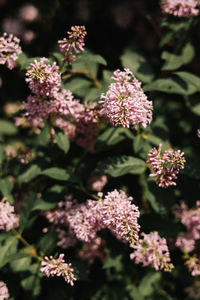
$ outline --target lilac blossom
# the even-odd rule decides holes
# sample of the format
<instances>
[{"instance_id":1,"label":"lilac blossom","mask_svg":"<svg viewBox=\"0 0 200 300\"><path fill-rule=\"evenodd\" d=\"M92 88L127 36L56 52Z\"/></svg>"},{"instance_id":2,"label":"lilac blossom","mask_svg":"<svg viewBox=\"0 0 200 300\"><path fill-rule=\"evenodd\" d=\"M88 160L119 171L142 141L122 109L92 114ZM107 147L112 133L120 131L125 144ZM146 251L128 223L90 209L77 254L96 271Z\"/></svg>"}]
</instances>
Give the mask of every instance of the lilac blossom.
<instances>
[{"instance_id":1,"label":"lilac blossom","mask_svg":"<svg viewBox=\"0 0 200 300\"><path fill-rule=\"evenodd\" d=\"M107 193L103 200L101 209L102 221L105 227L109 229L118 239L124 241L124 242L128 241L130 243L134 243L138 238L138 234L140 227L137 221L140 215L138 207L130 203L133 199L132 197L128 197L124 191L119 191L115 190Z\"/></svg>"},{"instance_id":2,"label":"lilac blossom","mask_svg":"<svg viewBox=\"0 0 200 300\"><path fill-rule=\"evenodd\" d=\"M6 285L3 281L0 281L0 300L4 300L9 298L10 297L7 286Z\"/></svg>"},{"instance_id":3,"label":"lilac blossom","mask_svg":"<svg viewBox=\"0 0 200 300\"><path fill-rule=\"evenodd\" d=\"M177 175L181 169L184 169L185 158L184 157L184 153L179 150L175 151L173 149L165 150L161 155L161 151L162 145L161 143L158 148L159 149L154 148L149 151L148 155L147 164L149 164L149 169L153 171L155 173L150 174L149 176L153 177L157 177L156 182L160 187L166 188L169 186L174 186L177 184L173 181L177 179Z\"/></svg>"},{"instance_id":4,"label":"lilac blossom","mask_svg":"<svg viewBox=\"0 0 200 300\"><path fill-rule=\"evenodd\" d=\"M9 69L12 69L17 66L17 62L16 62L20 53L22 52L21 49L20 44L19 46L20 41L16 36L15 38L12 34L8 35L7 33L4 33L3 36L0 37L0 64L6 64Z\"/></svg>"},{"instance_id":5,"label":"lilac blossom","mask_svg":"<svg viewBox=\"0 0 200 300\"><path fill-rule=\"evenodd\" d=\"M31 4L27 4L25 5L20 8L19 17L23 22L27 23L31 23L37 20L39 16L39 12L37 8L33 5Z\"/></svg>"},{"instance_id":6,"label":"lilac blossom","mask_svg":"<svg viewBox=\"0 0 200 300\"><path fill-rule=\"evenodd\" d=\"M70 64L75 60L76 56L74 55L80 53L84 51L84 47L85 43L84 44L84 39L86 35L85 26L72 26L70 31L66 32L68 33L68 39L66 38L62 39L64 40L59 40L58 43L61 51L64 55L64 61L68 62L66 63L68 64Z\"/></svg>"},{"instance_id":7,"label":"lilac blossom","mask_svg":"<svg viewBox=\"0 0 200 300\"><path fill-rule=\"evenodd\" d=\"M54 259L51 255L50 258L46 257L44 259L41 263L42 267L40 270L44 273L44 275L48 277L61 276L65 279L64 280L72 286L74 285L74 281L76 281L77 280L74 274L74 270L71 266L71 263L66 263L63 258L64 258L64 254L60 254L58 258L56 259Z\"/></svg>"},{"instance_id":8,"label":"lilac blossom","mask_svg":"<svg viewBox=\"0 0 200 300\"><path fill-rule=\"evenodd\" d=\"M171 271L174 267L172 263L170 263L170 257L166 239L159 236L158 232L155 231L148 234L142 233L141 234L142 238L137 241L135 245L131 245L131 246L134 250L134 252L130 254L130 258L134 260L136 264L142 263L144 267L145 266L151 265L155 270L158 270Z\"/></svg>"},{"instance_id":9,"label":"lilac blossom","mask_svg":"<svg viewBox=\"0 0 200 300\"><path fill-rule=\"evenodd\" d=\"M88 183L91 190L101 192L104 187L107 183L108 179L107 181L107 176L104 174L100 175L94 175L89 179Z\"/></svg>"},{"instance_id":10,"label":"lilac blossom","mask_svg":"<svg viewBox=\"0 0 200 300\"><path fill-rule=\"evenodd\" d=\"M18 217L15 213L14 210L14 206L11 206L7 201L6 203L4 199L0 202L0 230L10 231L12 229L18 227L18 223L19 221Z\"/></svg>"},{"instance_id":11,"label":"lilac blossom","mask_svg":"<svg viewBox=\"0 0 200 300\"><path fill-rule=\"evenodd\" d=\"M197 137L200 138L200 129L197 129Z\"/></svg>"},{"instance_id":12,"label":"lilac blossom","mask_svg":"<svg viewBox=\"0 0 200 300\"><path fill-rule=\"evenodd\" d=\"M190 17L199 15L199 11L198 6L200 5L199 1L193 0L161 0L161 7L163 14L171 14L178 17Z\"/></svg>"},{"instance_id":13,"label":"lilac blossom","mask_svg":"<svg viewBox=\"0 0 200 300\"><path fill-rule=\"evenodd\" d=\"M192 276L200 276L200 260L194 253L194 255L190 257L186 260L185 264L187 267Z\"/></svg>"},{"instance_id":14,"label":"lilac blossom","mask_svg":"<svg viewBox=\"0 0 200 300\"><path fill-rule=\"evenodd\" d=\"M117 70L113 73L112 79L116 82L110 84L109 89L106 94L102 94L100 98L104 100L101 102L103 107L102 111L112 125L117 126L136 128L137 125L141 123L143 127L145 127L152 122L152 102L148 100L141 87L141 83L137 80L133 74L128 68L123 71Z\"/></svg>"},{"instance_id":15,"label":"lilac blossom","mask_svg":"<svg viewBox=\"0 0 200 300\"><path fill-rule=\"evenodd\" d=\"M26 73L26 83L27 81L29 83L29 87L34 94L38 96L46 98L47 97L51 97L55 95L59 90L61 87L61 76L59 72L59 69L55 62L51 66L49 61L47 58L43 57L39 61L35 60L28 68L27 72Z\"/></svg>"},{"instance_id":16,"label":"lilac blossom","mask_svg":"<svg viewBox=\"0 0 200 300\"><path fill-rule=\"evenodd\" d=\"M187 205L182 201L180 205L175 205L173 208L173 212L176 217L181 219L181 223L185 226L187 230L185 234L178 237L177 237L175 245L181 249L183 251L185 251L190 252L194 250L195 246L195 241L200 239L200 204L198 200L196 205L197 206L191 209L188 209Z\"/></svg>"}]
</instances>

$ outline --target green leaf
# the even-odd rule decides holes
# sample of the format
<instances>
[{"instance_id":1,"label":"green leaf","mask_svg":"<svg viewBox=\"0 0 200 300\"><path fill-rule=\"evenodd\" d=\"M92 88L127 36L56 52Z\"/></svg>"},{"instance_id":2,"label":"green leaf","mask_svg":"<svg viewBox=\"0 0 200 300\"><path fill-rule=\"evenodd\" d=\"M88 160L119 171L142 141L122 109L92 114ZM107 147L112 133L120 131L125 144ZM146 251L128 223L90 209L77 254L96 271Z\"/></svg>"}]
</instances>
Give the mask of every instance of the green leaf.
<instances>
[{"instance_id":1,"label":"green leaf","mask_svg":"<svg viewBox=\"0 0 200 300\"><path fill-rule=\"evenodd\" d=\"M187 106L195 115L200 116L200 107L199 94L197 94L187 97L185 97L186 104Z\"/></svg>"},{"instance_id":2,"label":"green leaf","mask_svg":"<svg viewBox=\"0 0 200 300\"><path fill-rule=\"evenodd\" d=\"M57 233L55 232L47 232L39 241L37 247L46 255L48 255L52 253L57 245L58 240Z\"/></svg>"},{"instance_id":3,"label":"green leaf","mask_svg":"<svg viewBox=\"0 0 200 300\"><path fill-rule=\"evenodd\" d=\"M10 261L10 266L13 272L19 272L26 271L28 270L30 265L31 265L31 260L32 260L31 256L25 253L21 252L8 257L7 259L9 263Z\"/></svg>"},{"instance_id":4,"label":"green leaf","mask_svg":"<svg viewBox=\"0 0 200 300\"><path fill-rule=\"evenodd\" d=\"M80 60L81 60L81 62L89 63L92 62L104 65L105 67L107 64L107 63L105 59L100 55L96 54L84 54L80 56L79 56L77 60L77 61Z\"/></svg>"},{"instance_id":5,"label":"green leaf","mask_svg":"<svg viewBox=\"0 0 200 300\"><path fill-rule=\"evenodd\" d=\"M0 135L16 135L18 132L18 130L16 126L10 121L2 119L0 119Z\"/></svg>"},{"instance_id":6,"label":"green leaf","mask_svg":"<svg viewBox=\"0 0 200 300\"><path fill-rule=\"evenodd\" d=\"M141 174L145 172L146 168L146 163L142 160L138 158L130 156L122 155L123 156L114 157L110 157L100 162L94 172L95 173L105 173L110 175L113 177L118 177L127 174Z\"/></svg>"},{"instance_id":7,"label":"green leaf","mask_svg":"<svg viewBox=\"0 0 200 300\"><path fill-rule=\"evenodd\" d=\"M57 144L60 149L64 151L65 154L69 151L70 143L68 138L66 134L61 132L57 133L55 133L55 137Z\"/></svg>"},{"instance_id":8,"label":"green leaf","mask_svg":"<svg viewBox=\"0 0 200 300\"><path fill-rule=\"evenodd\" d=\"M132 139L134 138L134 136L130 131L129 129L125 128L117 128L113 127L107 129L101 134L98 137L96 141L95 147L97 150L100 149L104 149L106 145L108 147L115 145L121 141L127 138Z\"/></svg>"},{"instance_id":9,"label":"green leaf","mask_svg":"<svg viewBox=\"0 0 200 300\"><path fill-rule=\"evenodd\" d=\"M128 49L126 49L121 57L120 57L122 65L125 68L129 68L134 74L138 79L145 83L147 83L151 82L154 78L154 76L153 71L150 65L143 55L141 53Z\"/></svg>"},{"instance_id":10,"label":"green leaf","mask_svg":"<svg viewBox=\"0 0 200 300\"><path fill-rule=\"evenodd\" d=\"M39 175L41 174L41 170L39 166L34 164L29 167L28 168L25 172L18 176L18 182L21 183L25 183L29 182L35 178Z\"/></svg>"},{"instance_id":11,"label":"green leaf","mask_svg":"<svg viewBox=\"0 0 200 300\"><path fill-rule=\"evenodd\" d=\"M49 210L55 208L57 205L57 203L47 202L40 198L38 198L34 203L33 207L32 208L33 212L35 210Z\"/></svg>"},{"instance_id":12,"label":"green leaf","mask_svg":"<svg viewBox=\"0 0 200 300\"><path fill-rule=\"evenodd\" d=\"M186 84L186 83L175 78L168 78L164 79L160 79L156 80L151 83L144 86L143 89L145 92L154 91L165 92L169 94L174 94L189 95L194 93L195 92L194 88Z\"/></svg>"},{"instance_id":13,"label":"green leaf","mask_svg":"<svg viewBox=\"0 0 200 300\"><path fill-rule=\"evenodd\" d=\"M103 269L108 269L112 268L116 269L117 272L120 272L121 271L123 267L122 260L123 256L122 254L116 255L112 254L110 249L106 248L105 250L106 254L106 257L104 261Z\"/></svg>"},{"instance_id":14,"label":"green leaf","mask_svg":"<svg viewBox=\"0 0 200 300\"><path fill-rule=\"evenodd\" d=\"M92 85L92 82L90 80L82 78L74 78L76 79L72 79L65 84L64 83L64 87L68 90L69 90L74 94L75 94L80 97L84 97L89 90L89 89Z\"/></svg>"},{"instance_id":15,"label":"green leaf","mask_svg":"<svg viewBox=\"0 0 200 300\"><path fill-rule=\"evenodd\" d=\"M182 72L174 72L173 74L177 75L180 78L186 82L190 84L195 87L196 92L197 91L200 91L200 77L197 76L191 73L187 72L186 72L180 71Z\"/></svg>"},{"instance_id":16,"label":"green leaf","mask_svg":"<svg viewBox=\"0 0 200 300\"><path fill-rule=\"evenodd\" d=\"M191 62L194 57L195 54L194 47L189 43L185 45L185 46L182 50L181 54L176 54L170 53L166 51L163 52L161 58L165 60L165 62L162 68L162 70L175 70L179 68L183 65L185 65Z\"/></svg>"},{"instance_id":17,"label":"green leaf","mask_svg":"<svg viewBox=\"0 0 200 300\"><path fill-rule=\"evenodd\" d=\"M41 278L42 274L40 272L40 264L37 263L30 266L32 267L29 270L34 274L26 277L26 278L21 281L21 284L24 289L24 290L31 291L32 295L35 297L39 295L41 291Z\"/></svg>"},{"instance_id":18,"label":"green leaf","mask_svg":"<svg viewBox=\"0 0 200 300\"><path fill-rule=\"evenodd\" d=\"M33 193L29 195L29 196L23 204L20 213L20 218L19 222L20 228L21 229L23 230L26 226L26 230L28 226L29 227L30 227L35 219L36 215L33 215L32 210L32 209L34 206L35 202L37 198L37 195Z\"/></svg>"},{"instance_id":19,"label":"green leaf","mask_svg":"<svg viewBox=\"0 0 200 300\"><path fill-rule=\"evenodd\" d=\"M7 259L10 255L14 254L17 250L18 240L15 236L8 236L6 240L0 246L0 266L1 268L8 262Z\"/></svg>"},{"instance_id":20,"label":"green leaf","mask_svg":"<svg viewBox=\"0 0 200 300\"><path fill-rule=\"evenodd\" d=\"M10 203L13 204L14 200L11 194L14 184L7 178L3 179L0 179L0 191L2 192L3 196L7 198Z\"/></svg>"},{"instance_id":21,"label":"green leaf","mask_svg":"<svg viewBox=\"0 0 200 300\"><path fill-rule=\"evenodd\" d=\"M27 68L32 62L33 64L36 59L38 61L42 58L40 57L36 57L28 58L26 54L25 53L21 53L18 57L17 62L20 66L20 69L23 70Z\"/></svg>"},{"instance_id":22,"label":"green leaf","mask_svg":"<svg viewBox=\"0 0 200 300\"><path fill-rule=\"evenodd\" d=\"M3 144L0 143L0 168L2 166L6 159L6 154L5 149L3 145Z\"/></svg>"},{"instance_id":23,"label":"green leaf","mask_svg":"<svg viewBox=\"0 0 200 300\"><path fill-rule=\"evenodd\" d=\"M70 177L70 176L66 171L66 170L59 168L49 168L44 170L40 173L43 175L45 175L49 177L54 179L59 180L67 181Z\"/></svg>"},{"instance_id":24,"label":"green leaf","mask_svg":"<svg viewBox=\"0 0 200 300\"><path fill-rule=\"evenodd\" d=\"M144 296L148 296L152 294L155 291L156 287L155 285L158 285L161 279L161 274L162 273L158 272L151 271L147 273L148 274L144 276L139 286L139 292Z\"/></svg>"}]
</instances>

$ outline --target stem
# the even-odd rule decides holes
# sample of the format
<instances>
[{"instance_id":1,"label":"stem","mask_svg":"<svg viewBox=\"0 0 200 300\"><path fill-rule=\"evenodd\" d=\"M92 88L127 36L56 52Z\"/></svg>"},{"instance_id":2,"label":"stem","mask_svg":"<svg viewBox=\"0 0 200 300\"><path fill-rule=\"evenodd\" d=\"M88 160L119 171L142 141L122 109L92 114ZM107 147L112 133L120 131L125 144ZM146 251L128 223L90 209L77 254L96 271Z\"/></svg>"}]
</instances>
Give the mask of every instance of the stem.
<instances>
[{"instance_id":1,"label":"stem","mask_svg":"<svg viewBox=\"0 0 200 300\"><path fill-rule=\"evenodd\" d=\"M30 247L32 245L30 244L25 240L21 234L21 233L14 229L12 229L13 232L18 239L26 246Z\"/></svg>"},{"instance_id":2,"label":"stem","mask_svg":"<svg viewBox=\"0 0 200 300\"><path fill-rule=\"evenodd\" d=\"M62 79L66 79L70 77L70 76L75 74L84 75L88 74L90 73L86 70L81 70L71 69L67 69L67 72L70 74L66 74L62 76Z\"/></svg>"},{"instance_id":3,"label":"stem","mask_svg":"<svg viewBox=\"0 0 200 300\"><path fill-rule=\"evenodd\" d=\"M151 16L151 15L144 11L143 10L143 14L147 21L151 24L159 38L162 39L162 37L163 37L159 27L155 22Z\"/></svg>"},{"instance_id":4,"label":"stem","mask_svg":"<svg viewBox=\"0 0 200 300\"><path fill-rule=\"evenodd\" d=\"M102 88L102 85L101 84L96 77L94 73L89 65L90 64L85 63L87 64L85 64L88 70L88 73L91 77L94 83L94 85L98 88Z\"/></svg>"},{"instance_id":5,"label":"stem","mask_svg":"<svg viewBox=\"0 0 200 300\"><path fill-rule=\"evenodd\" d=\"M88 192L87 191L83 186L80 186L73 183L70 183L71 186L72 184L74 188L80 191L81 191L87 195L91 198L96 199L94 200L99 200L102 199L94 194L91 194Z\"/></svg>"}]
</instances>

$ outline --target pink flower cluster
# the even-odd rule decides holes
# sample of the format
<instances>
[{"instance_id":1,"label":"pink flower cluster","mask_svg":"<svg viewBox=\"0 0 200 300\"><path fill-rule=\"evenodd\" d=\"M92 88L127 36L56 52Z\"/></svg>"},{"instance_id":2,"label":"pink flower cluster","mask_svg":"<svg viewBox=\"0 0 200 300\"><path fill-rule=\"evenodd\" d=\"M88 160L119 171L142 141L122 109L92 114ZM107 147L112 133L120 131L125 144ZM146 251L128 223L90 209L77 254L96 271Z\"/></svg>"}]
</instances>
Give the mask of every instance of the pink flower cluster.
<instances>
[{"instance_id":1,"label":"pink flower cluster","mask_svg":"<svg viewBox=\"0 0 200 300\"><path fill-rule=\"evenodd\" d=\"M134 252L130 254L130 258L135 260L136 265L142 262L143 266L147 266L152 265L152 267L156 270L158 270L171 271L174 267L172 263L170 263L170 258L169 251L167 246L166 239L159 236L158 232L152 232L148 234L142 233L141 234L142 238L137 241L135 245L131 245L131 247L135 250Z\"/></svg>"},{"instance_id":2,"label":"pink flower cluster","mask_svg":"<svg viewBox=\"0 0 200 300\"><path fill-rule=\"evenodd\" d=\"M73 204L71 199L67 198L66 202L60 202L58 211L52 212L47 212L46 215L50 222L57 224L61 224L68 228L69 232L74 234L76 238L87 243L89 243L96 238L96 232L104 228L108 228L119 240L126 242L133 243L138 239L138 234L140 227L137 221L139 217L139 212L138 207L131 203L133 198L126 195L125 192L114 190L106 195L104 199L100 198L99 201L87 200L86 204Z\"/></svg>"},{"instance_id":3,"label":"pink flower cluster","mask_svg":"<svg viewBox=\"0 0 200 300\"><path fill-rule=\"evenodd\" d=\"M94 191L98 191L98 192L102 191L102 190L107 183L107 176L103 174L101 175L95 175L90 178L88 182L90 189Z\"/></svg>"},{"instance_id":4,"label":"pink flower cluster","mask_svg":"<svg viewBox=\"0 0 200 300\"><path fill-rule=\"evenodd\" d=\"M156 148L151 149L148 155L147 164L149 164L149 169L153 171L155 173L148 175L152 177L157 177L156 183L161 187L166 188L169 186L175 186L176 184L173 180L177 179L177 175L181 169L184 169L185 158L184 157L184 153L179 150L177 151L172 150L174 149L165 150L161 155L161 152L162 144L160 144L157 150Z\"/></svg>"},{"instance_id":5,"label":"pink flower cluster","mask_svg":"<svg viewBox=\"0 0 200 300\"><path fill-rule=\"evenodd\" d=\"M41 263L42 267L40 270L44 273L44 275L48 277L61 276L65 279L64 280L72 286L74 285L74 281L76 281L77 280L75 276L74 275L74 270L71 266L71 263L66 263L63 258L64 256L64 254L60 254L58 258L56 259L54 259L51 255L50 258L46 257L44 259Z\"/></svg>"},{"instance_id":6,"label":"pink flower cluster","mask_svg":"<svg viewBox=\"0 0 200 300\"><path fill-rule=\"evenodd\" d=\"M190 17L199 15L199 11L198 6L200 6L200 1L196 0L161 0L161 7L163 14L171 14L178 17Z\"/></svg>"},{"instance_id":7,"label":"pink flower cluster","mask_svg":"<svg viewBox=\"0 0 200 300\"><path fill-rule=\"evenodd\" d=\"M58 43L61 51L64 55L64 61L68 62L67 63L67 64L71 64L75 59L76 58L74 54L77 54L83 51L84 51L84 39L86 35L85 26L72 26L70 31L67 32L69 36L67 40L67 38L62 39L64 40L59 40Z\"/></svg>"},{"instance_id":8,"label":"pink flower cluster","mask_svg":"<svg viewBox=\"0 0 200 300\"><path fill-rule=\"evenodd\" d=\"M200 276L200 259L195 256L197 255L192 255L194 256L189 257L185 263L185 264L187 267L192 276Z\"/></svg>"},{"instance_id":9,"label":"pink flower cluster","mask_svg":"<svg viewBox=\"0 0 200 300\"><path fill-rule=\"evenodd\" d=\"M112 79L116 82L110 84L109 89L106 94L101 94L101 99L105 99L101 102L103 107L102 112L112 125L116 126L120 126L129 128L130 127L134 128L141 123L143 127L145 127L152 122L152 102L148 100L141 87L141 83L137 80L133 74L128 68L123 71L117 70L113 73Z\"/></svg>"},{"instance_id":10,"label":"pink flower cluster","mask_svg":"<svg viewBox=\"0 0 200 300\"><path fill-rule=\"evenodd\" d=\"M14 211L14 207L9 204L9 203L2 200L0 203L0 230L10 231L12 229L18 227L18 217L15 213Z\"/></svg>"},{"instance_id":11,"label":"pink flower cluster","mask_svg":"<svg viewBox=\"0 0 200 300\"><path fill-rule=\"evenodd\" d=\"M184 251L190 252L194 250L195 246L195 241L200 239L200 204L198 200L197 203L196 207L192 208L193 209L188 209L187 205L182 201L180 205L175 205L173 208L173 212L176 217L181 219L181 223L185 226L187 230L186 234L179 236L176 240L176 246L180 248L183 252Z\"/></svg>"},{"instance_id":12,"label":"pink flower cluster","mask_svg":"<svg viewBox=\"0 0 200 300\"><path fill-rule=\"evenodd\" d=\"M49 61L47 58L43 57L39 61L35 60L28 68L27 72L26 73L26 81L27 83L28 81L30 90L39 97L54 97L59 90L61 86L61 76L59 72L59 69L55 62L51 66Z\"/></svg>"},{"instance_id":13,"label":"pink flower cluster","mask_svg":"<svg viewBox=\"0 0 200 300\"><path fill-rule=\"evenodd\" d=\"M6 285L3 281L0 281L0 300L4 300L9 298L10 297L7 286Z\"/></svg>"},{"instance_id":14,"label":"pink flower cluster","mask_svg":"<svg viewBox=\"0 0 200 300\"><path fill-rule=\"evenodd\" d=\"M19 46L20 41L16 36L15 38L12 34L8 35L7 33L4 33L3 36L0 37L0 64L6 64L9 69L12 69L17 66L16 60L17 60L20 53L22 52L21 49L20 44Z\"/></svg>"}]
</instances>

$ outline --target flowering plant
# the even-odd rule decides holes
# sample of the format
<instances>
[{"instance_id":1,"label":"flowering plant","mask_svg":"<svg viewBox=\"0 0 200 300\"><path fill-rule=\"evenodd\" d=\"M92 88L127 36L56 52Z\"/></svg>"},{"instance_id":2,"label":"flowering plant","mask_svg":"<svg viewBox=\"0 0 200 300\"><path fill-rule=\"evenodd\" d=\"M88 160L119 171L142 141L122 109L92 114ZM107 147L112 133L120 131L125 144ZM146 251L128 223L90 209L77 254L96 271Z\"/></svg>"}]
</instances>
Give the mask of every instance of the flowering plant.
<instances>
[{"instance_id":1,"label":"flowering plant","mask_svg":"<svg viewBox=\"0 0 200 300\"><path fill-rule=\"evenodd\" d=\"M16 4L17 17L13 19L8 14L1 24L2 32L0 36L0 87L2 91L0 125L0 300L49 299L95 300L108 299L200 299L200 257L199 252L200 230L200 204L198 200L200 190L199 129L200 107L199 103L200 81L198 57L200 36L200 0L156 1L156 12L151 5L142 3L140 7L128 1L107 5L115 23L114 28L126 33L132 27L128 20L128 12L138 11L138 29L135 33L138 39L133 41L129 31L126 43L113 50L113 38L107 42L104 35L98 53L92 42L93 27L89 15L95 12L93 5L85 7L87 20L77 14L77 20L83 18L81 25L61 27L63 19L62 11L65 7L65 1L55 1L55 7L44 12L42 4ZM152 34L150 46L143 36L149 30ZM60 29L56 32L48 33L55 23ZM7 8L8 2L0 0L0 6ZM143 29L140 21L145 19L147 23ZM75 1L73 5L81 5L82 1ZM123 20L123 9L126 16Z\"/></svg>"}]
</instances>

